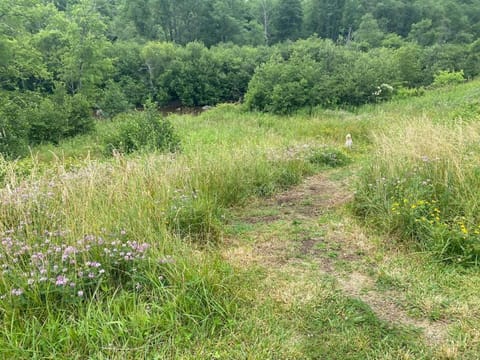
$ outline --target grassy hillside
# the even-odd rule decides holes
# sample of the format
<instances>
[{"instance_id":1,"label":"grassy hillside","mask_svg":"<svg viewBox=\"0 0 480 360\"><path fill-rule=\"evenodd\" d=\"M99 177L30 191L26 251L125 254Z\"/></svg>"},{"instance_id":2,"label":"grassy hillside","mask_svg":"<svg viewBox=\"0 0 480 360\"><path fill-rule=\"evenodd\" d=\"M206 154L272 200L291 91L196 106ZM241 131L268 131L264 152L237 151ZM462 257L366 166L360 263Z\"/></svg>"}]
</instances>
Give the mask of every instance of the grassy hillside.
<instances>
[{"instance_id":1,"label":"grassy hillside","mask_svg":"<svg viewBox=\"0 0 480 360\"><path fill-rule=\"evenodd\" d=\"M114 122L98 123L96 133L62 142L59 146L33 148L30 159L1 163L0 215L2 280L0 284L0 354L16 358L183 358L254 359L477 358L480 304L475 294L480 278L478 271L478 180L480 88L479 81L452 88L427 91L425 95L357 109L353 112L322 110L286 117L245 112L239 106L223 105L197 116L174 116L170 119L181 140L181 152L170 154L140 152L125 156L106 157L100 140L118 125ZM346 133L352 134L354 145L350 152L343 147Z\"/></svg>"}]
</instances>

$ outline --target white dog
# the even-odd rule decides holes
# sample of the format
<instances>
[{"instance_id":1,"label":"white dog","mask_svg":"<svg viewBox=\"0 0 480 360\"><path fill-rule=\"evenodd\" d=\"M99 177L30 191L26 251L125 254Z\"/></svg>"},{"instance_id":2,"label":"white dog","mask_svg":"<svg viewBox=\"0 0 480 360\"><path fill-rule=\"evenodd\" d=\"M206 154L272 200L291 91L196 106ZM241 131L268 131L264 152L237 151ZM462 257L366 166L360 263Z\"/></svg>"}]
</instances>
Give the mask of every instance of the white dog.
<instances>
[{"instance_id":1,"label":"white dog","mask_svg":"<svg viewBox=\"0 0 480 360\"><path fill-rule=\"evenodd\" d=\"M351 134L347 134L346 137L345 147L348 149L351 149L353 144Z\"/></svg>"}]
</instances>

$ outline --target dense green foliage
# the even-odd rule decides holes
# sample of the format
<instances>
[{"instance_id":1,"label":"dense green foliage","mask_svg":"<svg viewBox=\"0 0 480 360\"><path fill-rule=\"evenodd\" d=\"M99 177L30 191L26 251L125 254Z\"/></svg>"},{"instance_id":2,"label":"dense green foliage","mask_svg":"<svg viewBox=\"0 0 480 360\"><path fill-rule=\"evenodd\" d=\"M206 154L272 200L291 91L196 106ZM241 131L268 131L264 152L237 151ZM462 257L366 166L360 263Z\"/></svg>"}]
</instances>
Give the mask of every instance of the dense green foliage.
<instances>
[{"instance_id":1,"label":"dense green foliage","mask_svg":"<svg viewBox=\"0 0 480 360\"><path fill-rule=\"evenodd\" d=\"M461 71L455 72L441 71L437 74L435 75L434 80L432 86L436 87L440 87L448 85L460 84L460 83L464 82L464 75L463 70Z\"/></svg>"},{"instance_id":2,"label":"dense green foliage","mask_svg":"<svg viewBox=\"0 0 480 360\"><path fill-rule=\"evenodd\" d=\"M290 113L302 107L354 105L388 99L395 92L407 93L402 89L430 85L441 71L462 72L468 80L480 73L480 53L478 17L479 1L465 2L442 1L428 4L422 1L394 1L378 3L370 0L330 1L263 0L245 1L206 0L201 2L164 0L118 1L66 0L60 1L38 0L7 1L0 3L0 152L9 157L25 155L30 145L45 142L57 143L60 139L90 131L93 127L92 114L97 113L107 118L142 105L150 98L161 106L199 106L241 101L246 95L248 108L279 113ZM382 91L392 86L393 93Z\"/></svg>"},{"instance_id":3,"label":"dense green foliage","mask_svg":"<svg viewBox=\"0 0 480 360\"><path fill-rule=\"evenodd\" d=\"M61 139L89 132L94 128L94 124L89 103L86 97L81 94L71 96L64 94L55 94L42 96L37 93L29 91L22 94L15 92L4 92L0 92L0 126L2 134L0 138L0 153L7 157L14 157L28 153L28 146L45 142L58 143Z\"/></svg>"},{"instance_id":4,"label":"dense green foliage","mask_svg":"<svg viewBox=\"0 0 480 360\"><path fill-rule=\"evenodd\" d=\"M145 111L118 115L114 120L119 123L115 129L107 135L105 148L107 154L111 155L116 153L127 154L140 150L145 151L168 151L173 152L179 149L180 145L180 141L173 128L169 120L161 117L158 113L155 105L150 103L146 105Z\"/></svg>"},{"instance_id":5,"label":"dense green foliage","mask_svg":"<svg viewBox=\"0 0 480 360\"><path fill-rule=\"evenodd\" d=\"M392 35L417 42L423 46L452 42L464 44L471 42L480 35L479 19L480 5L479 1L451 1L391 0L379 2L372 0L249 0L204 0L200 3L192 0L142 0L124 1L118 0L113 2L97 1L96 8L106 20L110 37L117 37L123 40L135 37L147 40L171 41L181 44L199 40L209 46L221 42L232 42L238 44L258 45L263 42L271 43L301 37L308 37L315 33L321 37L346 42L359 40L373 46L384 40L392 39ZM62 10L68 10L79 0L66 0Z\"/></svg>"},{"instance_id":6,"label":"dense green foliage","mask_svg":"<svg viewBox=\"0 0 480 360\"><path fill-rule=\"evenodd\" d=\"M249 89L246 95L246 103L249 108L257 110L279 113L289 113L303 107L314 107L319 105L326 107L340 105L358 105L364 103L387 99L379 88L384 84L402 84L402 78L398 66L398 57L395 50L387 49L374 49L366 53L335 45L332 41L311 38L294 43L290 48L290 54L286 59L282 57L273 57L265 64L258 68L249 85Z\"/></svg>"}]
</instances>

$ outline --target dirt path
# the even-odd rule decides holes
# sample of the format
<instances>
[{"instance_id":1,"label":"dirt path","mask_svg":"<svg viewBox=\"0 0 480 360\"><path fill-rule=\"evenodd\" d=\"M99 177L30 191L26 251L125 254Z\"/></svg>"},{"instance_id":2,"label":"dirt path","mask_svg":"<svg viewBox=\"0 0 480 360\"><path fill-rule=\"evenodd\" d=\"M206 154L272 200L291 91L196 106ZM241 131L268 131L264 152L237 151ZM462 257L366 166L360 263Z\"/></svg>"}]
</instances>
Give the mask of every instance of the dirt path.
<instances>
[{"instance_id":1,"label":"dirt path","mask_svg":"<svg viewBox=\"0 0 480 360\"><path fill-rule=\"evenodd\" d=\"M258 200L247 209L243 209L237 216L238 223L231 225L245 228L239 235L228 236L229 243L223 255L237 266L247 267L260 266L267 271L268 282L274 284L265 295L283 303L309 301L315 294L315 285L305 279L315 276L329 276L335 278L337 286L346 296L358 299L367 304L379 319L395 325L417 328L422 331L426 344L433 346L442 345L447 337L447 324L426 319L411 317L400 305L404 299L404 294L395 290L381 291L377 290L375 275L375 264L368 256L373 245L358 226L355 230L345 227L345 217L349 217L341 209L354 197L347 180L331 180L332 171L307 178L302 184L268 199Z\"/></svg>"}]
</instances>

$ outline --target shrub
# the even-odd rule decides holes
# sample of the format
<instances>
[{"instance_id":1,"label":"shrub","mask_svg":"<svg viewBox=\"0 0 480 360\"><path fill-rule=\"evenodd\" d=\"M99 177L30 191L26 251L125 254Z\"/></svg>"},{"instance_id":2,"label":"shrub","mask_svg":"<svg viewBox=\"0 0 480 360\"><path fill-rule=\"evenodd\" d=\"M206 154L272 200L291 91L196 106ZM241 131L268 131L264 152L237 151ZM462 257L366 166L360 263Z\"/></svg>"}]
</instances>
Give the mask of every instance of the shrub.
<instances>
[{"instance_id":1,"label":"shrub","mask_svg":"<svg viewBox=\"0 0 480 360\"><path fill-rule=\"evenodd\" d=\"M38 103L34 104L27 108L23 109L23 115L28 123L29 127L28 140L30 144L37 144L47 142L51 142L57 144L61 139L87 133L93 130L95 125L94 120L91 115L91 108L89 103L84 96L78 94L73 96L63 95L43 98Z\"/></svg>"},{"instance_id":2,"label":"shrub","mask_svg":"<svg viewBox=\"0 0 480 360\"><path fill-rule=\"evenodd\" d=\"M375 97L377 102L389 100L393 97L394 92L394 88L391 85L383 83L385 84L378 85L373 94Z\"/></svg>"},{"instance_id":3,"label":"shrub","mask_svg":"<svg viewBox=\"0 0 480 360\"><path fill-rule=\"evenodd\" d=\"M303 107L310 105L314 106L322 101L329 101L329 98L320 99L321 92L315 84L321 84L325 82L320 79L321 74L314 60L307 58L299 58L286 61L279 59L274 59L258 68L250 83L245 99L247 107L254 110L266 111L281 114L289 114Z\"/></svg>"},{"instance_id":4,"label":"shrub","mask_svg":"<svg viewBox=\"0 0 480 360\"><path fill-rule=\"evenodd\" d=\"M26 115L29 118L30 126L28 138L30 143L37 144L48 142L56 144L64 137L68 121L65 110L56 104L49 98L45 98L36 106L26 111Z\"/></svg>"},{"instance_id":5,"label":"shrub","mask_svg":"<svg viewBox=\"0 0 480 360\"><path fill-rule=\"evenodd\" d=\"M160 115L153 104L148 104L144 112L134 112L117 116L114 120L118 125L115 132L111 134L104 140L106 152L111 155L114 150L124 154L128 154L139 150L150 151L157 150L174 152L180 148L180 141L171 123Z\"/></svg>"},{"instance_id":6,"label":"shrub","mask_svg":"<svg viewBox=\"0 0 480 360\"><path fill-rule=\"evenodd\" d=\"M339 167L347 165L350 161L350 158L342 152L336 149L325 148L323 149L316 149L309 155L308 160L312 164L325 166L332 167Z\"/></svg>"},{"instance_id":7,"label":"shrub","mask_svg":"<svg viewBox=\"0 0 480 360\"><path fill-rule=\"evenodd\" d=\"M374 49L365 54L351 49L335 45L330 41L309 39L292 44L292 54L284 57L278 55L273 57L266 63L257 69L249 84L245 99L246 104L249 109L284 114L289 114L303 107L307 107L311 109L316 106L333 107L340 105L357 105L390 99L393 93L393 88L390 84L396 84L399 80L398 62L392 49Z\"/></svg>"},{"instance_id":8,"label":"shrub","mask_svg":"<svg viewBox=\"0 0 480 360\"><path fill-rule=\"evenodd\" d=\"M112 117L120 113L125 112L132 109L133 105L129 101L122 88L121 85L112 81L109 81L104 89L103 88L102 95L100 101L98 105L102 110L105 116Z\"/></svg>"},{"instance_id":9,"label":"shrub","mask_svg":"<svg viewBox=\"0 0 480 360\"><path fill-rule=\"evenodd\" d=\"M463 69L459 71L441 71L437 73L434 77L434 80L432 86L435 87L439 87L463 83L465 80Z\"/></svg>"},{"instance_id":10,"label":"shrub","mask_svg":"<svg viewBox=\"0 0 480 360\"><path fill-rule=\"evenodd\" d=\"M423 87L419 88L410 88L400 87L396 89L394 96L394 98L399 99L403 99L422 96L425 94L425 90Z\"/></svg>"},{"instance_id":11,"label":"shrub","mask_svg":"<svg viewBox=\"0 0 480 360\"><path fill-rule=\"evenodd\" d=\"M396 50L396 56L398 63L398 68L401 81L406 87L416 87L429 84L432 81L431 76L431 72L426 70L424 67L425 50L416 44L409 43Z\"/></svg>"},{"instance_id":12,"label":"shrub","mask_svg":"<svg viewBox=\"0 0 480 360\"><path fill-rule=\"evenodd\" d=\"M66 122L63 133L63 137L70 137L87 133L94 129L95 123L91 115L91 105L88 101L87 98L80 94L78 94L71 96L65 96L59 105L65 110Z\"/></svg>"},{"instance_id":13,"label":"shrub","mask_svg":"<svg viewBox=\"0 0 480 360\"><path fill-rule=\"evenodd\" d=\"M21 98L15 95L11 94L8 97L7 93L0 93L0 152L5 158L10 159L23 156L28 154L28 135L29 127L28 120L23 116L22 107L26 105Z\"/></svg>"}]
</instances>

